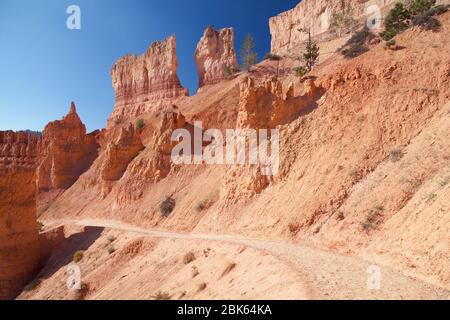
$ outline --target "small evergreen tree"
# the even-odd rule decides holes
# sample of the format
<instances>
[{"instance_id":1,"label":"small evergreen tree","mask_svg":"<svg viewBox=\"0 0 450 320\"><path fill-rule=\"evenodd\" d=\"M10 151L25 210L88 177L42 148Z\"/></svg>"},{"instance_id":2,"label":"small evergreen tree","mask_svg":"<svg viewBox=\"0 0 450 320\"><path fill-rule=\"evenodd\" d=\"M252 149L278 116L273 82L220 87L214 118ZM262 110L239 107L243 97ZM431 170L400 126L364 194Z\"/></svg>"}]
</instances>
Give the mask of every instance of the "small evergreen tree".
<instances>
[{"instance_id":1,"label":"small evergreen tree","mask_svg":"<svg viewBox=\"0 0 450 320\"><path fill-rule=\"evenodd\" d=\"M240 57L242 61L242 65L244 70L249 70L252 66L256 64L258 59L258 55L256 51L255 50L255 45L254 40L251 34L247 34L247 35L242 45L240 52Z\"/></svg>"},{"instance_id":2,"label":"small evergreen tree","mask_svg":"<svg viewBox=\"0 0 450 320\"><path fill-rule=\"evenodd\" d=\"M411 14L416 15L420 15L425 13L429 10L436 4L436 0L415 0L411 2L410 6L410 10Z\"/></svg>"},{"instance_id":3,"label":"small evergreen tree","mask_svg":"<svg viewBox=\"0 0 450 320\"><path fill-rule=\"evenodd\" d=\"M306 47L304 52L303 54L303 58L305 62L305 66L308 71L311 71L317 62L318 56L319 58L319 53L320 49L317 44L313 41L310 28L306 28L302 29L299 29L299 31L308 34L308 39L306 43Z\"/></svg>"},{"instance_id":4,"label":"small evergreen tree","mask_svg":"<svg viewBox=\"0 0 450 320\"><path fill-rule=\"evenodd\" d=\"M402 3L397 3L394 7L389 13L385 21L385 31L380 34L380 35L384 40L388 41L395 37L396 35L405 30L409 27L409 20L411 17L410 12L406 9Z\"/></svg>"}]
</instances>

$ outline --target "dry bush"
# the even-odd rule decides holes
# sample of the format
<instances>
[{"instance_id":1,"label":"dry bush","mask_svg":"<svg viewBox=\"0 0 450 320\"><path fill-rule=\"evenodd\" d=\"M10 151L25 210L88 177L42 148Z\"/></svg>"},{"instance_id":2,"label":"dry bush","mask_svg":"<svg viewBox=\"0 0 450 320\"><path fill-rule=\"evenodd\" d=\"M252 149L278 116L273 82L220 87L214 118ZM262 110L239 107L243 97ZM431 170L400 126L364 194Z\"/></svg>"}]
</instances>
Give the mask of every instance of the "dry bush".
<instances>
[{"instance_id":1,"label":"dry bush","mask_svg":"<svg viewBox=\"0 0 450 320\"><path fill-rule=\"evenodd\" d=\"M169 300L171 299L171 295L167 292L158 291L155 295L154 295L150 297L154 300Z\"/></svg>"},{"instance_id":2,"label":"dry bush","mask_svg":"<svg viewBox=\"0 0 450 320\"><path fill-rule=\"evenodd\" d=\"M183 258L183 262L185 265L189 264L194 261L196 260L196 258L193 252L188 252Z\"/></svg>"},{"instance_id":3,"label":"dry bush","mask_svg":"<svg viewBox=\"0 0 450 320\"><path fill-rule=\"evenodd\" d=\"M80 250L76 251L73 255L73 262L76 263L80 262L83 259L84 255L84 251Z\"/></svg>"},{"instance_id":4,"label":"dry bush","mask_svg":"<svg viewBox=\"0 0 450 320\"><path fill-rule=\"evenodd\" d=\"M227 267L224 270L220 278L222 278L231 272L231 271L235 269L236 265L236 263L229 263Z\"/></svg>"}]
</instances>

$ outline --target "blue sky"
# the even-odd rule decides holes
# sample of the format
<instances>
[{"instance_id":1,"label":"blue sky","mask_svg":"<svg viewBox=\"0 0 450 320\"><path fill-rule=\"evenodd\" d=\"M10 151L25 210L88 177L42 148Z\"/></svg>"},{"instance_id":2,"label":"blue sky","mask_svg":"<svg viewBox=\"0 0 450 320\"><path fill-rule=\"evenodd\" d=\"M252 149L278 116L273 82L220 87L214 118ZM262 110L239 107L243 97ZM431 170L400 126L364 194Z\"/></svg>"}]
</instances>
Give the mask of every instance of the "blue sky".
<instances>
[{"instance_id":1,"label":"blue sky","mask_svg":"<svg viewBox=\"0 0 450 320\"><path fill-rule=\"evenodd\" d=\"M217 28L234 27L236 35L236 50L248 32L254 36L257 50L261 57L270 50L270 35L268 21L270 17L294 7L299 0L156 0L0 0L0 130L41 130L50 121L59 119L68 112L70 101L75 100L81 118L90 131L104 127L107 119L113 108L114 98L109 71L113 63L121 56L129 53L142 54L153 41L163 39L172 34L177 35L177 51L179 62L179 74L182 84L190 90L191 94L196 91L198 80L194 59L195 47L205 28L211 24ZM70 30L66 29L67 7L74 4L81 8L81 30Z\"/></svg>"}]
</instances>

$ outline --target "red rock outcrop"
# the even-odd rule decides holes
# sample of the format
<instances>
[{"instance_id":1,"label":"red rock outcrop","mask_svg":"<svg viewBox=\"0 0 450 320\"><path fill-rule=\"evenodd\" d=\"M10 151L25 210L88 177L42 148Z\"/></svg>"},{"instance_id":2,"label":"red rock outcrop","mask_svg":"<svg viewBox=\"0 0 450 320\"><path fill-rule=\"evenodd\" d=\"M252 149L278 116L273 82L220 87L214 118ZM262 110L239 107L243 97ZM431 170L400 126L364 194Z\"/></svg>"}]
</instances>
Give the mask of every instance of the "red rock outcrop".
<instances>
[{"instance_id":1,"label":"red rock outcrop","mask_svg":"<svg viewBox=\"0 0 450 320\"><path fill-rule=\"evenodd\" d=\"M315 108L318 100L324 92L323 87L317 87L312 79L306 79L303 83L303 95L294 96L294 83L290 83L285 93L282 84L276 77L271 77L263 79L258 85L254 79L249 77L240 83L240 92L239 111L237 121L237 128L260 129L273 129L290 123L299 117L307 113ZM259 194L274 181L278 179L279 174L269 175L262 174L262 170L261 163L256 165L234 166L228 167L221 189L221 198L228 204L236 203ZM247 136L245 142L246 150L249 150L249 142Z\"/></svg>"},{"instance_id":2,"label":"red rock outcrop","mask_svg":"<svg viewBox=\"0 0 450 320\"><path fill-rule=\"evenodd\" d=\"M131 124L127 127L122 127L117 141L109 143L106 149L104 161L101 168L101 177L103 181L102 192L102 198L109 194L113 182L119 180L122 176L130 163L139 153L140 151L144 149L140 136L140 131Z\"/></svg>"},{"instance_id":3,"label":"red rock outcrop","mask_svg":"<svg viewBox=\"0 0 450 320\"><path fill-rule=\"evenodd\" d=\"M195 57L199 78L199 88L208 85L215 84L224 79L224 68L233 66L237 64L236 53L234 47L234 32L232 28L226 28L219 30L215 30L213 27L209 26L205 31L196 48Z\"/></svg>"},{"instance_id":4,"label":"red rock outcrop","mask_svg":"<svg viewBox=\"0 0 450 320\"><path fill-rule=\"evenodd\" d=\"M320 96L323 92L323 89L316 86L313 80L307 78L304 83L304 87L305 95L294 97L294 83L290 83L286 93L283 92L282 83L275 77L271 77L263 80L261 84L255 84L254 78L246 78L240 85L240 93L239 112L237 122L237 128L270 129L277 126L289 123L306 111Z\"/></svg>"},{"instance_id":5,"label":"red rock outcrop","mask_svg":"<svg viewBox=\"0 0 450 320\"><path fill-rule=\"evenodd\" d=\"M188 90L182 87L177 74L178 64L176 53L176 40L175 36L171 36L163 41L155 42L149 47L146 53L140 56L128 55L121 58L114 64L111 70L112 83L115 93L115 105L114 110L108 121L108 127L111 127L118 123L124 122L151 110L154 110L164 105L168 105L177 98L188 95Z\"/></svg>"},{"instance_id":6,"label":"red rock outcrop","mask_svg":"<svg viewBox=\"0 0 450 320\"><path fill-rule=\"evenodd\" d=\"M88 169L97 156L99 146L96 141L97 131L86 135L86 127L81 121L76 111L75 104L72 102L69 113L63 119L49 123L45 128L42 134L42 138L39 144L40 162L37 172L38 186L38 190L67 189L77 180L80 175Z\"/></svg>"},{"instance_id":7,"label":"red rock outcrop","mask_svg":"<svg viewBox=\"0 0 450 320\"><path fill-rule=\"evenodd\" d=\"M9 131L0 133L0 299L13 299L30 278L39 264L40 251L36 221L36 176L37 140L36 136L27 134L22 132L16 133Z\"/></svg>"},{"instance_id":8,"label":"red rock outcrop","mask_svg":"<svg viewBox=\"0 0 450 320\"><path fill-rule=\"evenodd\" d=\"M171 159L171 154L173 147L177 144L171 140L172 133L177 129L185 128L189 129L189 125L186 121L185 117L179 112L171 110L166 110L154 116L152 124L155 124L153 128L147 128L146 136L150 137L150 142L142 153L131 163L127 169L127 174L123 178L117 197L117 203L121 204L131 200L136 200L141 198L145 189L147 188L148 184L156 183L167 177L171 171L173 166Z\"/></svg>"}]
</instances>

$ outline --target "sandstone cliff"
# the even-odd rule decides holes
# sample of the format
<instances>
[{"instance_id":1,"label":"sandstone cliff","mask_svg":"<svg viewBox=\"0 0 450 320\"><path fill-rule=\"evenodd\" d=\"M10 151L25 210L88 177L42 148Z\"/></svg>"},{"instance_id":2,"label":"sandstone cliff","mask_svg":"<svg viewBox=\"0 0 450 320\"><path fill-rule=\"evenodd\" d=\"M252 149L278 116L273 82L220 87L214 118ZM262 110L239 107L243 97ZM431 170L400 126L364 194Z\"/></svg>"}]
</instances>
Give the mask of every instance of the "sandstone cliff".
<instances>
[{"instance_id":1,"label":"sandstone cliff","mask_svg":"<svg viewBox=\"0 0 450 320\"><path fill-rule=\"evenodd\" d=\"M178 63L176 52L176 40L175 36L171 36L163 41L155 42L149 47L146 53L140 56L128 55L121 58L115 63L111 70L112 83L115 93L115 103L114 110L108 121L108 128L115 125L134 118L142 114L151 110L157 110L160 106L168 105L178 97L186 96L188 93L187 89L183 88L177 75Z\"/></svg>"},{"instance_id":2,"label":"sandstone cliff","mask_svg":"<svg viewBox=\"0 0 450 320\"><path fill-rule=\"evenodd\" d=\"M20 289L29 280L39 263L39 247L36 217L36 176L37 140L36 136L8 131L9 132L0 132L0 299L10 299L15 297Z\"/></svg>"},{"instance_id":3,"label":"sandstone cliff","mask_svg":"<svg viewBox=\"0 0 450 320\"><path fill-rule=\"evenodd\" d=\"M302 43L307 39L307 35L297 30L301 28L311 28L312 35L325 37L330 30L332 13L339 11L341 4L341 0L303 0L293 9L270 19L270 30L272 37L272 41L271 52L280 55L295 54L295 50L298 50ZM378 5L384 15L392 5L399 0L359 0L350 2L354 10L355 18L363 18L367 13L366 8L370 5Z\"/></svg>"},{"instance_id":4,"label":"sandstone cliff","mask_svg":"<svg viewBox=\"0 0 450 320\"><path fill-rule=\"evenodd\" d=\"M208 85L215 84L224 79L224 68L233 66L237 64L236 53L234 47L234 32L232 28L226 28L219 30L215 30L213 27L209 26L205 31L196 48L195 57L199 78L199 88Z\"/></svg>"},{"instance_id":5,"label":"sandstone cliff","mask_svg":"<svg viewBox=\"0 0 450 320\"><path fill-rule=\"evenodd\" d=\"M40 162L37 170L38 190L67 189L77 180L80 175L88 169L97 156L98 146L96 139L97 131L87 135L85 126L81 121L76 111L75 104L72 102L69 113L63 119L49 123L45 128L42 134L42 138L39 144Z\"/></svg>"}]
</instances>

